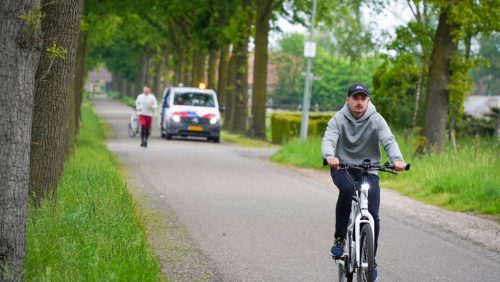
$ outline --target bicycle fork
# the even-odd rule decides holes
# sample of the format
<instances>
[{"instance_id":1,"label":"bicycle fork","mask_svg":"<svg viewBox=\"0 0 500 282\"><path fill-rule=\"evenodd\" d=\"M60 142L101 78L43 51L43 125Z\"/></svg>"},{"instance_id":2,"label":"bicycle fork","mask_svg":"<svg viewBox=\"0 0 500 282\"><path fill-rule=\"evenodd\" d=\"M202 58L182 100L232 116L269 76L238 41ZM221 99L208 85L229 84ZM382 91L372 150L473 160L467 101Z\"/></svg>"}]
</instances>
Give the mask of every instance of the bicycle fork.
<instances>
[{"instance_id":1,"label":"bicycle fork","mask_svg":"<svg viewBox=\"0 0 500 282\"><path fill-rule=\"evenodd\" d=\"M363 224L368 223L370 227L373 235L375 233L374 226L374 220L372 216L368 210L368 191L359 191L359 205L360 212L356 214L355 223L355 239L356 249L355 247L356 253L356 266L368 267L360 264L360 256L361 258L360 252L361 252L360 248L361 226ZM374 244L374 236L371 237L372 243Z\"/></svg>"}]
</instances>

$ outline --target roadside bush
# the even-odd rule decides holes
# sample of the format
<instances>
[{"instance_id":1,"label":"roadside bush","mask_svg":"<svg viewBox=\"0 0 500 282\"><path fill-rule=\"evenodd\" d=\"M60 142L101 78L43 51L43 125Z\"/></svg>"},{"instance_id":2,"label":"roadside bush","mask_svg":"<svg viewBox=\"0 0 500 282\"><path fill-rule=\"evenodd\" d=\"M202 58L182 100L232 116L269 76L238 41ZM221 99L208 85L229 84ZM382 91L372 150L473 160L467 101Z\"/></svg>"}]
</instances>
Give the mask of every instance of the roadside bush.
<instances>
[{"instance_id":1,"label":"roadside bush","mask_svg":"<svg viewBox=\"0 0 500 282\"><path fill-rule=\"evenodd\" d=\"M471 136L475 135L486 136L494 136L496 133L496 123L498 118L499 112L499 108L494 108L492 114L484 118L476 118L470 115L464 114L463 117L458 119L456 126L456 131L459 136Z\"/></svg>"},{"instance_id":2,"label":"roadside bush","mask_svg":"<svg viewBox=\"0 0 500 282\"><path fill-rule=\"evenodd\" d=\"M272 143L279 144L285 143L294 138L300 136L301 118L301 113L273 113L271 117ZM328 122L331 118L333 114L330 113L326 114L314 114L310 115L309 119L308 128L308 136L322 136L326 129Z\"/></svg>"}]
</instances>

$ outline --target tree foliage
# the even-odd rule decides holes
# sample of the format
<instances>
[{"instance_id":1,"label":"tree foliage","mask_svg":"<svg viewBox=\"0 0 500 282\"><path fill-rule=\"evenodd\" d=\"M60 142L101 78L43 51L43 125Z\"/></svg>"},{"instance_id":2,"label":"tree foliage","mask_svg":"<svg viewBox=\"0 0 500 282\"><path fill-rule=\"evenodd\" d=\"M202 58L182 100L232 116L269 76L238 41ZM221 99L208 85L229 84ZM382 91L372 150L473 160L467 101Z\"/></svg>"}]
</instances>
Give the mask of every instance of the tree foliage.
<instances>
[{"instance_id":1,"label":"tree foliage","mask_svg":"<svg viewBox=\"0 0 500 282\"><path fill-rule=\"evenodd\" d=\"M364 1L361 0L349 1L336 0L338 1L328 1L329 5L319 3L319 18L322 22L320 28L323 44L334 54L338 56L344 57L352 61L356 61L370 55L376 53L375 47L370 29L363 20L361 8Z\"/></svg>"},{"instance_id":2,"label":"tree foliage","mask_svg":"<svg viewBox=\"0 0 500 282\"><path fill-rule=\"evenodd\" d=\"M348 58L339 56L329 52L328 47L320 43L317 48L317 55L314 61L314 75L317 79L313 83L311 101L312 109L327 110L339 109L345 102L345 97L347 93L347 88L354 82L362 82L372 89L372 74L381 62L380 57L359 57L355 64ZM294 109L297 109L301 103L304 89L304 59L302 54L304 41L304 37L299 34L290 34L283 37L280 42L280 49L274 54L272 60L277 66L279 79L279 83L272 96L273 102L276 106L283 106Z\"/></svg>"},{"instance_id":3,"label":"tree foliage","mask_svg":"<svg viewBox=\"0 0 500 282\"><path fill-rule=\"evenodd\" d=\"M415 61L415 56L408 54L392 59L387 57L384 63L378 68L373 77L373 85L375 90L371 99L376 106L378 111L382 114L389 124L401 128L408 128L412 126L412 118L415 105L415 95L416 95L420 69L418 65Z\"/></svg>"}]
</instances>

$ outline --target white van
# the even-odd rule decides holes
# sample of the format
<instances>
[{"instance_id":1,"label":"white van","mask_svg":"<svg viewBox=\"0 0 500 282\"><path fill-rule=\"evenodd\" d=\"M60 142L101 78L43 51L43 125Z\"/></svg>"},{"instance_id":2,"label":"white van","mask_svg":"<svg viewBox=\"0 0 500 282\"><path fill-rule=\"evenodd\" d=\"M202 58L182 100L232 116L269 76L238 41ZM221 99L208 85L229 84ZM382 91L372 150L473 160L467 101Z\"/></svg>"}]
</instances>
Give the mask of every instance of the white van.
<instances>
[{"instance_id":1,"label":"white van","mask_svg":"<svg viewBox=\"0 0 500 282\"><path fill-rule=\"evenodd\" d=\"M220 142L221 117L216 94L214 90L185 87L171 87L165 89L161 105L159 122L160 124L161 136L169 140L174 136L181 136L185 137L189 136L202 137L206 137L208 142L211 140L216 143Z\"/></svg>"}]
</instances>

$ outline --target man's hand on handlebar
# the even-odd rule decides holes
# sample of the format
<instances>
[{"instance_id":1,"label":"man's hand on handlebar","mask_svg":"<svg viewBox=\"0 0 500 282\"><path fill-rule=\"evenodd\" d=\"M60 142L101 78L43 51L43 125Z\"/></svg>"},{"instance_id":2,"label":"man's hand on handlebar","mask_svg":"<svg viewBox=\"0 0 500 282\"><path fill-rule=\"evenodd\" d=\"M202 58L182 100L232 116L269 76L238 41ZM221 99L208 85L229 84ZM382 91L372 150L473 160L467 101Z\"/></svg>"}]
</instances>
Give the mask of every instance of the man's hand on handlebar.
<instances>
[{"instance_id":1,"label":"man's hand on handlebar","mask_svg":"<svg viewBox=\"0 0 500 282\"><path fill-rule=\"evenodd\" d=\"M402 171L405 170L405 169L407 165L404 161L395 161L394 164L394 170L398 171Z\"/></svg>"},{"instance_id":2,"label":"man's hand on handlebar","mask_svg":"<svg viewBox=\"0 0 500 282\"><path fill-rule=\"evenodd\" d=\"M340 164L340 160L338 158L332 157L327 157L326 160L327 163L330 167L338 169L338 168Z\"/></svg>"}]
</instances>

